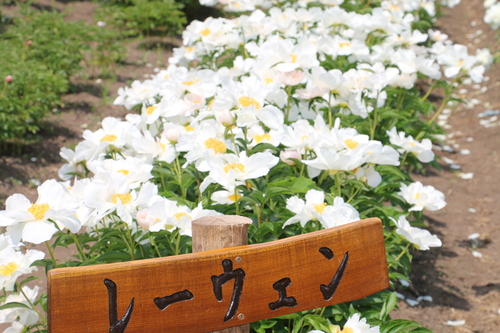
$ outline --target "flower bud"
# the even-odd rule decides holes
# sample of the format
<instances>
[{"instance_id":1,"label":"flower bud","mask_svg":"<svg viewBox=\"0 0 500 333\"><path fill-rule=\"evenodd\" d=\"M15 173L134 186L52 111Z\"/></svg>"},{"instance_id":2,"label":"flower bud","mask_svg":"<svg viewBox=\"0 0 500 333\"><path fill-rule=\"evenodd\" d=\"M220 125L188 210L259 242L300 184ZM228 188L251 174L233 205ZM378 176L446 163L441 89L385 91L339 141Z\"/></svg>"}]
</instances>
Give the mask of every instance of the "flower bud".
<instances>
[{"instance_id":1,"label":"flower bud","mask_svg":"<svg viewBox=\"0 0 500 333\"><path fill-rule=\"evenodd\" d=\"M173 127L172 128L168 128L163 131L163 134L164 136L170 143L175 144L179 141L178 140L182 133L181 132L179 128Z\"/></svg>"},{"instance_id":2,"label":"flower bud","mask_svg":"<svg viewBox=\"0 0 500 333\"><path fill-rule=\"evenodd\" d=\"M301 155L300 153L294 150L286 150L280 152L280 159L285 163L291 166L293 166L297 163L295 161L291 160L291 158L299 160L302 160Z\"/></svg>"},{"instance_id":3,"label":"flower bud","mask_svg":"<svg viewBox=\"0 0 500 333\"><path fill-rule=\"evenodd\" d=\"M156 224L159 220L155 217L151 215L148 209L143 209L139 211L138 212L136 218L137 221L140 227L144 229L149 231L149 229L152 225Z\"/></svg>"},{"instance_id":4,"label":"flower bud","mask_svg":"<svg viewBox=\"0 0 500 333\"><path fill-rule=\"evenodd\" d=\"M235 122L235 118L234 117L229 110L224 110L222 111L217 111L215 115L216 120L224 126L227 127L233 126Z\"/></svg>"},{"instance_id":5,"label":"flower bud","mask_svg":"<svg viewBox=\"0 0 500 333\"><path fill-rule=\"evenodd\" d=\"M8 83L12 82L13 81L13 77L10 75L9 75L5 77L5 81Z\"/></svg>"},{"instance_id":6,"label":"flower bud","mask_svg":"<svg viewBox=\"0 0 500 333\"><path fill-rule=\"evenodd\" d=\"M30 40L29 40L25 43L29 46L33 45L32 44L32 41Z\"/></svg>"}]
</instances>

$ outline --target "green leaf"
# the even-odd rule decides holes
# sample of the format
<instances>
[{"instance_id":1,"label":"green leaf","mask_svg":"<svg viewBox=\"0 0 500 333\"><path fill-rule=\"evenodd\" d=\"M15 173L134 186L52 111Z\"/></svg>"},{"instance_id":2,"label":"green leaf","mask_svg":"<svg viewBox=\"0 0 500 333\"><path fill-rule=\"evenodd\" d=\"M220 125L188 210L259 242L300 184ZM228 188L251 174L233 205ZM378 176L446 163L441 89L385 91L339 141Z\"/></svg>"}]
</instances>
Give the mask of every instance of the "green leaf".
<instances>
[{"instance_id":1,"label":"green leaf","mask_svg":"<svg viewBox=\"0 0 500 333\"><path fill-rule=\"evenodd\" d=\"M275 186L289 188L295 193L307 193L310 189L314 189L321 190L312 179L304 177L291 177L286 180L277 181L269 184L270 187Z\"/></svg>"},{"instance_id":2,"label":"green leaf","mask_svg":"<svg viewBox=\"0 0 500 333\"><path fill-rule=\"evenodd\" d=\"M15 302L9 302L11 303L7 303L1 306L0 305L0 310L8 309L13 308L22 308L29 309L31 308L27 305L23 303Z\"/></svg>"}]
</instances>

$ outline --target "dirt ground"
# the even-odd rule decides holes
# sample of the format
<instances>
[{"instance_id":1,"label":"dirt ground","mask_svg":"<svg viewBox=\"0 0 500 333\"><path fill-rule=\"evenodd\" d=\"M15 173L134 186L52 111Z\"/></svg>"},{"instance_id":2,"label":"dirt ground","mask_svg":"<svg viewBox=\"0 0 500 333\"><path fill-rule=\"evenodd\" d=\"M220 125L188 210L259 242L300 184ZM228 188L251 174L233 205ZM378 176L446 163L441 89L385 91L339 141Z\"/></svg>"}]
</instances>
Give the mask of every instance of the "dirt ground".
<instances>
[{"instance_id":1,"label":"dirt ground","mask_svg":"<svg viewBox=\"0 0 500 333\"><path fill-rule=\"evenodd\" d=\"M440 118L447 125L448 143L453 152L436 152L441 156L453 160L455 165L450 166L443 161L443 171L415 177L426 185L432 185L445 194L448 205L440 211L426 213L427 221L431 231L439 236L443 242L443 247L415 253L412 283L409 288L401 288L401 294L410 299L428 295L432 296L432 302L422 301L416 306L410 306L402 299L398 304L400 309L393 312L393 317L415 320L437 333L462 332L491 333L500 332L500 265L497 258L500 253L500 226L495 210L500 202L499 180L500 126L486 127L480 124L480 120L491 119L478 117L486 110L500 110L500 95L496 93L500 82L497 78L500 73L500 65L495 65L486 72L490 80L478 86L464 86L460 96L469 101L475 99L479 101L475 106L457 106L448 119ZM128 112L122 108L106 104L114 99L118 88L152 73L154 67L165 63L172 50L167 48L160 54L154 51L141 50L138 46L144 41L136 41L128 46L127 65L119 68L117 79L98 81L99 77L93 77L88 80L75 78L76 87L75 92L64 97L65 107L50 117L48 130L43 133L43 142L24 149L21 157L0 156L0 209L4 209L5 198L14 193L22 193L32 200L36 199L36 188L29 183L57 177L57 171L62 163L58 155L60 147L64 146L73 148L81 139L81 134L85 128L96 129L101 119L107 116L123 116ZM468 46L471 53L477 48L489 47L493 50L498 50L495 34L483 21L484 11L481 0L462 0L461 4L450 10L445 10L445 15L438 20L438 28L456 42ZM84 20L93 23L92 14L98 4L85 2L38 0L38 4L49 6L53 4L60 10L68 13L67 20ZM462 326L445 325L448 320L455 321L466 320ZM465 180L458 177L462 173L473 173L473 179ZM475 241L468 240L468 236L479 232L479 238ZM14 7L1 7L4 13L14 12ZM176 40L164 40L165 45L176 44ZM483 257L473 257L473 250L479 252Z\"/></svg>"}]
</instances>

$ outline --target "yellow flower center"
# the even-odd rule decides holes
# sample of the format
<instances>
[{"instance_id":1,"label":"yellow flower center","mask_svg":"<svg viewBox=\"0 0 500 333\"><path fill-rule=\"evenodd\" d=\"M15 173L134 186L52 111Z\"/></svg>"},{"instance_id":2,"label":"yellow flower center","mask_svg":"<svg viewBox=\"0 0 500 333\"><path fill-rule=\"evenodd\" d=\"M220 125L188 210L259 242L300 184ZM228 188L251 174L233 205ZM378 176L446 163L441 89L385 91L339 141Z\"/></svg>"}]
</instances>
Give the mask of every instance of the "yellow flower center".
<instances>
[{"instance_id":1,"label":"yellow flower center","mask_svg":"<svg viewBox=\"0 0 500 333\"><path fill-rule=\"evenodd\" d=\"M10 262L10 263L2 265L0 265L0 275L5 276L12 276L14 273L19 267L19 265L15 262Z\"/></svg>"},{"instance_id":2,"label":"yellow flower center","mask_svg":"<svg viewBox=\"0 0 500 333\"><path fill-rule=\"evenodd\" d=\"M352 328L348 327L344 327L344 329L339 333L354 333L354 330Z\"/></svg>"},{"instance_id":3,"label":"yellow flower center","mask_svg":"<svg viewBox=\"0 0 500 333\"><path fill-rule=\"evenodd\" d=\"M269 141L271 138L270 134L266 133L266 134L259 135L255 135L254 138L258 144L259 143L260 143L265 140Z\"/></svg>"},{"instance_id":4,"label":"yellow flower center","mask_svg":"<svg viewBox=\"0 0 500 333\"><path fill-rule=\"evenodd\" d=\"M340 44L339 42L339 46L340 48L349 47L351 45L350 42L341 42Z\"/></svg>"},{"instance_id":5,"label":"yellow flower center","mask_svg":"<svg viewBox=\"0 0 500 333\"><path fill-rule=\"evenodd\" d=\"M233 170L238 171L242 173L245 172L245 167L243 164L239 163L227 163L223 168L223 170L227 173L231 170Z\"/></svg>"},{"instance_id":6,"label":"yellow flower center","mask_svg":"<svg viewBox=\"0 0 500 333\"><path fill-rule=\"evenodd\" d=\"M206 28L200 32L200 34L206 37L207 36L211 33L211 30L208 28Z\"/></svg>"},{"instance_id":7,"label":"yellow flower center","mask_svg":"<svg viewBox=\"0 0 500 333\"><path fill-rule=\"evenodd\" d=\"M421 194L422 193L416 193L414 197L416 201L417 200L420 198Z\"/></svg>"},{"instance_id":8,"label":"yellow flower center","mask_svg":"<svg viewBox=\"0 0 500 333\"><path fill-rule=\"evenodd\" d=\"M246 96L243 96L238 99L239 104L243 106L243 107L252 106L256 108L256 109L260 109L261 107L260 103L255 100L254 98Z\"/></svg>"},{"instance_id":9,"label":"yellow flower center","mask_svg":"<svg viewBox=\"0 0 500 333\"><path fill-rule=\"evenodd\" d=\"M128 175L130 172L129 170L121 169L116 172L121 173L124 175Z\"/></svg>"},{"instance_id":10,"label":"yellow flower center","mask_svg":"<svg viewBox=\"0 0 500 333\"><path fill-rule=\"evenodd\" d=\"M32 204L32 205L28 210L28 212L32 214L36 219L37 220L41 220L44 218L45 214L50 208L49 204L45 203L41 204Z\"/></svg>"},{"instance_id":11,"label":"yellow flower center","mask_svg":"<svg viewBox=\"0 0 500 333\"><path fill-rule=\"evenodd\" d=\"M293 54L289 55L291 56L291 62L294 63L297 61L297 55Z\"/></svg>"},{"instance_id":12,"label":"yellow flower center","mask_svg":"<svg viewBox=\"0 0 500 333\"><path fill-rule=\"evenodd\" d=\"M214 102L215 104L215 99L214 99L210 101L208 105L209 109L212 109Z\"/></svg>"},{"instance_id":13,"label":"yellow flower center","mask_svg":"<svg viewBox=\"0 0 500 333\"><path fill-rule=\"evenodd\" d=\"M132 195L129 193L123 194L117 193L112 196L111 201L112 203L117 204L119 199L122 204L126 204L130 203L132 199Z\"/></svg>"},{"instance_id":14,"label":"yellow flower center","mask_svg":"<svg viewBox=\"0 0 500 333\"><path fill-rule=\"evenodd\" d=\"M192 47L187 46L186 48L185 46L186 51L189 52L189 53L194 51L194 48Z\"/></svg>"},{"instance_id":15,"label":"yellow flower center","mask_svg":"<svg viewBox=\"0 0 500 333\"><path fill-rule=\"evenodd\" d=\"M220 140L213 138L208 138L204 143L206 148L209 149L213 149L216 154L221 153L225 153L227 149L225 143Z\"/></svg>"},{"instance_id":16,"label":"yellow flower center","mask_svg":"<svg viewBox=\"0 0 500 333\"><path fill-rule=\"evenodd\" d=\"M101 139L100 142L106 141L109 142L113 142L117 140L117 136L115 135L109 134L104 135Z\"/></svg>"},{"instance_id":17,"label":"yellow flower center","mask_svg":"<svg viewBox=\"0 0 500 333\"><path fill-rule=\"evenodd\" d=\"M356 141L351 139L347 139L345 140L344 141L345 145L350 149L353 149L355 148L360 144Z\"/></svg>"},{"instance_id":18,"label":"yellow flower center","mask_svg":"<svg viewBox=\"0 0 500 333\"><path fill-rule=\"evenodd\" d=\"M194 128L189 125L188 125L184 127L187 132L190 132L196 130Z\"/></svg>"},{"instance_id":19,"label":"yellow flower center","mask_svg":"<svg viewBox=\"0 0 500 333\"><path fill-rule=\"evenodd\" d=\"M243 196L239 194L234 194L229 196L228 195L228 199L234 202L235 202Z\"/></svg>"},{"instance_id":20,"label":"yellow flower center","mask_svg":"<svg viewBox=\"0 0 500 333\"><path fill-rule=\"evenodd\" d=\"M159 107L157 106L149 106L146 108L146 112L149 116L150 115Z\"/></svg>"},{"instance_id":21,"label":"yellow flower center","mask_svg":"<svg viewBox=\"0 0 500 333\"><path fill-rule=\"evenodd\" d=\"M417 145L413 142L410 142L409 146L410 144L410 147L413 147Z\"/></svg>"},{"instance_id":22,"label":"yellow flower center","mask_svg":"<svg viewBox=\"0 0 500 333\"><path fill-rule=\"evenodd\" d=\"M180 213L175 213L174 216L179 222L183 216L186 216L190 218L191 219L193 218L188 214L184 212L178 212Z\"/></svg>"},{"instance_id":23,"label":"yellow flower center","mask_svg":"<svg viewBox=\"0 0 500 333\"><path fill-rule=\"evenodd\" d=\"M192 80L188 80L190 81L183 81L182 84L189 86L193 85L195 82Z\"/></svg>"},{"instance_id":24,"label":"yellow flower center","mask_svg":"<svg viewBox=\"0 0 500 333\"><path fill-rule=\"evenodd\" d=\"M266 78L265 77L265 82L268 84L274 81L273 78L268 78L270 77Z\"/></svg>"},{"instance_id":25,"label":"yellow flower center","mask_svg":"<svg viewBox=\"0 0 500 333\"><path fill-rule=\"evenodd\" d=\"M324 210L327 205L326 203L323 203L319 204L313 204L314 209L320 214L322 214Z\"/></svg>"}]
</instances>

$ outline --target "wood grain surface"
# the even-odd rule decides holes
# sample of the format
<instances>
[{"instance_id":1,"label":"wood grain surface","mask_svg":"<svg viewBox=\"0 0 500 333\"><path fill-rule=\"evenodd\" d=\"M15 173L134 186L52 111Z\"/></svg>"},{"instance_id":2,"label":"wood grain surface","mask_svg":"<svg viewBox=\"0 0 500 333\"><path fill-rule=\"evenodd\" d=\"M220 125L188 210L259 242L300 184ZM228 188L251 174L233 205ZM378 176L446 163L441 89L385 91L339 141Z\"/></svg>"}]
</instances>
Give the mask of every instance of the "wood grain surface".
<instances>
[{"instance_id":1,"label":"wood grain surface","mask_svg":"<svg viewBox=\"0 0 500 333\"><path fill-rule=\"evenodd\" d=\"M104 281L112 281L116 287L117 310L114 322L124 317L133 300L133 308L129 313L129 322L125 333L150 332L206 332L249 323L263 319L363 298L389 287L382 226L378 218L364 220L333 228L268 243L242 246L170 257L94 266L52 269L48 274L49 320L49 333L91 332L96 333L110 332L110 311L109 282L105 285Z\"/></svg>"}]
</instances>

